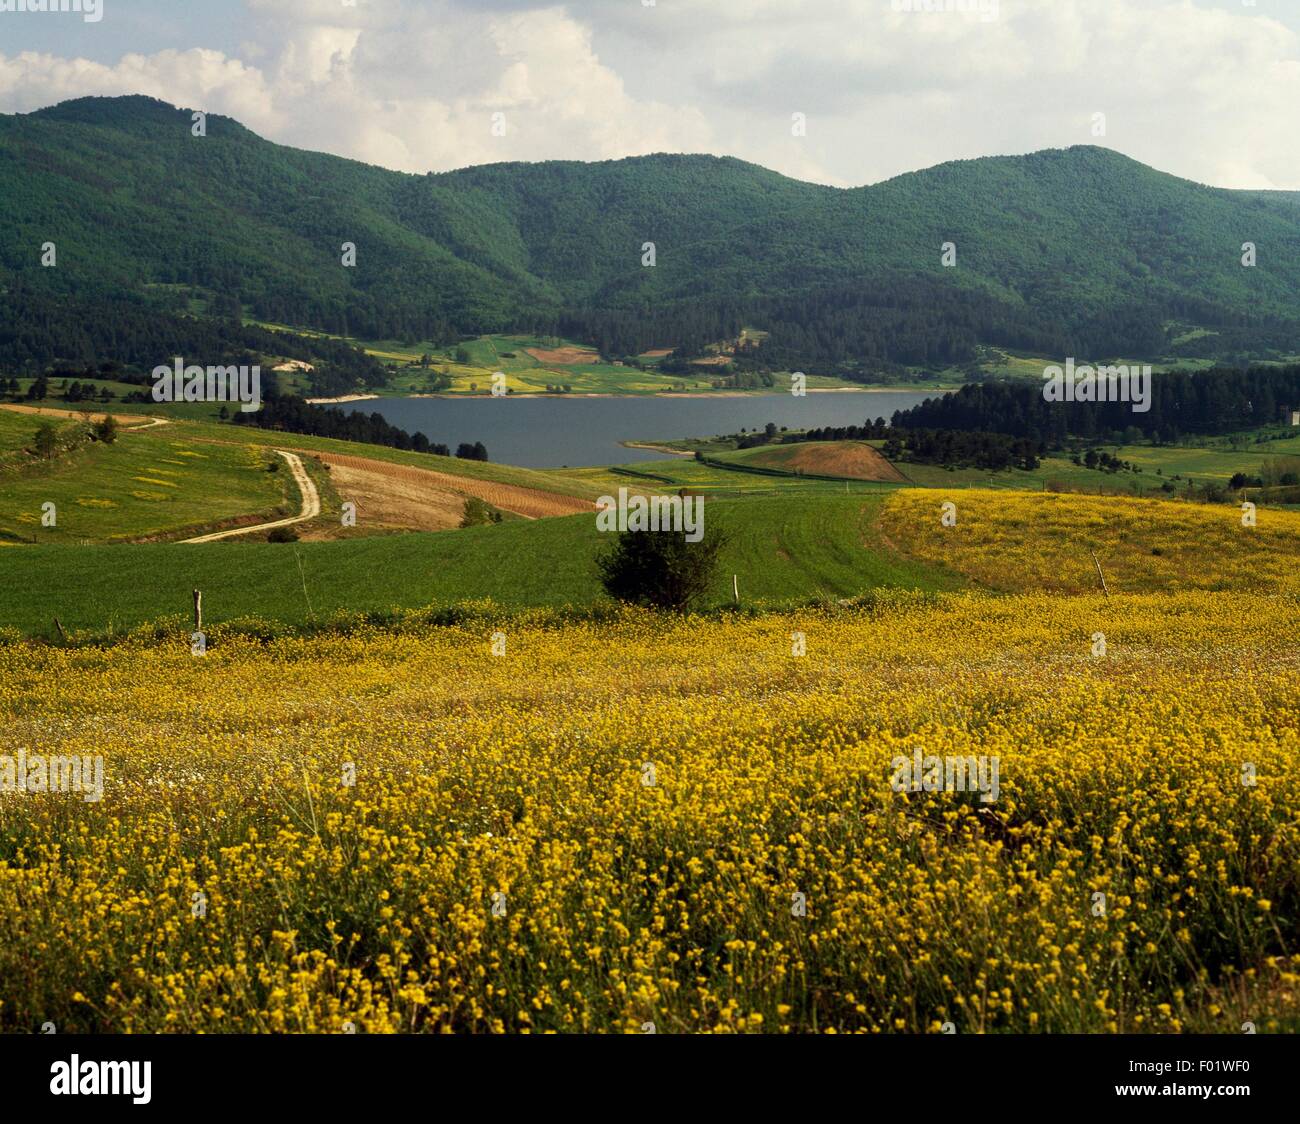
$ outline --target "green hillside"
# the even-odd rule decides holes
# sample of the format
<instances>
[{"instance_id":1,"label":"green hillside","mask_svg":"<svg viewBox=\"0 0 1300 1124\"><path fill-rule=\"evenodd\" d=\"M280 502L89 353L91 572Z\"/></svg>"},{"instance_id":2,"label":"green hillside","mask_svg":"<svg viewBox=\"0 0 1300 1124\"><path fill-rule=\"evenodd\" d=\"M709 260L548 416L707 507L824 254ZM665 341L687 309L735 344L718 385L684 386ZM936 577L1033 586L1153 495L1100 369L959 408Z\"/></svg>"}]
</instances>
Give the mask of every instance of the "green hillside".
<instances>
[{"instance_id":1,"label":"green hillside","mask_svg":"<svg viewBox=\"0 0 1300 1124\"><path fill-rule=\"evenodd\" d=\"M443 342L490 332L531 331L590 340L619 355L650 347L731 338L747 323L770 331L754 354L781 370L806 357L828 366L916 362L941 367L970 360L976 344L1143 355L1267 355L1300 349L1300 209L1295 194L1219 190L1176 179L1106 149L1087 147L950 163L873 186L844 190L801 183L736 159L661 155L595 163L502 164L419 177L271 144L226 117L208 117L206 137L192 136L190 114L145 97L81 99L25 115L0 116L0 281L9 292L0 321L0 363L117 358L143 365L158 358L146 314L195 325L194 314L295 325L357 338ZM58 268L41 268L41 246L51 240L58 248ZM1258 268L1241 267L1241 245L1259 246ZM957 268L941 267L940 246L957 245ZM357 246L355 268L341 264L343 243ZM645 242L656 244L655 268L641 264ZM96 302L117 301L110 318Z\"/></svg>"}]
</instances>

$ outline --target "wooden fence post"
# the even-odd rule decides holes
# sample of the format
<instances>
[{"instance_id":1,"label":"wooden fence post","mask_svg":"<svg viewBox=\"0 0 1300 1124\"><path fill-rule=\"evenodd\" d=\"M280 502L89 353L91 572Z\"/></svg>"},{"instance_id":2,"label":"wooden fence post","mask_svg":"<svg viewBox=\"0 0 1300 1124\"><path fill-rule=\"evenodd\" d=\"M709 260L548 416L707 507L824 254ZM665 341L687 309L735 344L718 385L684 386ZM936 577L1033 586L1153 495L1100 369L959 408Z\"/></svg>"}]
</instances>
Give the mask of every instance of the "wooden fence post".
<instances>
[{"instance_id":1,"label":"wooden fence post","mask_svg":"<svg viewBox=\"0 0 1300 1124\"><path fill-rule=\"evenodd\" d=\"M1102 585L1103 591L1108 600L1109 593L1103 573L1098 560L1094 552L1090 551L1100 580Z\"/></svg>"},{"instance_id":2,"label":"wooden fence post","mask_svg":"<svg viewBox=\"0 0 1300 1124\"><path fill-rule=\"evenodd\" d=\"M197 589L193 591L194 607L194 628L195 632L202 632L202 595L201 591Z\"/></svg>"}]
</instances>

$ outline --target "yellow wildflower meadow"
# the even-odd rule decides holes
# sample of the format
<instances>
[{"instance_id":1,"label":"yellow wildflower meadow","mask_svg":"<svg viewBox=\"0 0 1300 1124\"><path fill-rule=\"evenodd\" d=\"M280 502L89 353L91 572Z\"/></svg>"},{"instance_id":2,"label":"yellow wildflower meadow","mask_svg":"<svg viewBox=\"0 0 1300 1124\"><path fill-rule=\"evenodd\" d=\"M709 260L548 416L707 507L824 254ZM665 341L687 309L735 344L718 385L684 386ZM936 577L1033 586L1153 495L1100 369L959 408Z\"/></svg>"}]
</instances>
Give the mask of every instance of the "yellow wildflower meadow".
<instances>
[{"instance_id":1,"label":"yellow wildflower meadow","mask_svg":"<svg viewBox=\"0 0 1300 1124\"><path fill-rule=\"evenodd\" d=\"M218 630L201 657L180 633L94 648L0 645L0 754L102 756L104 795L21 791L0 793L0 1031L127 1031L816 1031L820 1032L1161 1031L1296 1027L1300 896L1300 613L1293 597L1191 592L1127 597L897 595L842 609L673 621L631 611L592 621L480 615L451 628L419 623L288 638ZM964 791L896 783L916 755L978 759L996 789Z\"/></svg>"},{"instance_id":2,"label":"yellow wildflower meadow","mask_svg":"<svg viewBox=\"0 0 1300 1124\"><path fill-rule=\"evenodd\" d=\"M877 527L891 544L912 557L942 565L991 589L1013 591L1097 592L1099 587L1096 565L1101 564L1112 592L1219 590L1300 592L1300 512L1271 507L1251 511L1228 505L1045 493L902 489L884 502Z\"/></svg>"}]
</instances>

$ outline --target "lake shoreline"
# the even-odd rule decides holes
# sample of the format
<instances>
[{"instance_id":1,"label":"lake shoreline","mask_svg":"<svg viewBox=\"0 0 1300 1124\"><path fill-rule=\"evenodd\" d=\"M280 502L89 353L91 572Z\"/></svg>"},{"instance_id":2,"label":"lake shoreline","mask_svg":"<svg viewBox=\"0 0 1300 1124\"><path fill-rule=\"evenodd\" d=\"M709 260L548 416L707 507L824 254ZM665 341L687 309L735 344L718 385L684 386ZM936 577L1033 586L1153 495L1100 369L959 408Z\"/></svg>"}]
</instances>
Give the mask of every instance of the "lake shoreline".
<instances>
[{"instance_id":1,"label":"lake shoreline","mask_svg":"<svg viewBox=\"0 0 1300 1124\"><path fill-rule=\"evenodd\" d=\"M675 457L688 458L693 458L694 453L676 449L666 445L636 440L623 440L618 443L626 448L652 451Z\"/></svg>"},{"instance_id":2,"label":"lake shoreline","mask_svg":"<svg viewBox=\"0 0 1300 1124\"><path fill-rule=\"evenodd\" d=\"M560 399L579 400L602 399L747 399L769 397L777 398L794 397L789 391L764 390L707 391L692 392L658 391L646 394L601 392L556 394L543 392L513 393L501 396L473 393L397 393L348 395L334 398L310 398L303 400L309 405L328 405L380 400L445 400L449 401L484 400L500 397L515 400ZM926 393L943 394L950 393L958 387L929 387L921 389L908 385L882 386L807 388L805 394L859 394Z\"/></svg>"}]
</instances>

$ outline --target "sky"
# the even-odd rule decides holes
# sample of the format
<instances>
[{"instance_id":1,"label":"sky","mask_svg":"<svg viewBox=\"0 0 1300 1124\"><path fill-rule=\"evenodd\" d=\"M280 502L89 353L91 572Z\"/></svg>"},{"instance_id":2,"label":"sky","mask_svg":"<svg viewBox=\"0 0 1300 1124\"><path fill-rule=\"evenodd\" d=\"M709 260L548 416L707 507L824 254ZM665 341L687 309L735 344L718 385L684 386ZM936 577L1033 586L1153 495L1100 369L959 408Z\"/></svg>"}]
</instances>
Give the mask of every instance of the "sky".
<instances>
[{"instance_id":1,"label":"sky","mask_svg":"<svg viewBox=\"0 0 1300 1124\"><path fill-rule=\"evenodd\" d=\"M508 0L106 0L96 22L74 12L9 11L27 0L0 0L0 113L25 112L81 95L148 94L185 108L230 115L267 139L416 173L508 160L610 159L656 152L701 152L739 157L806 181L853 187L950 160L1087 144L1103 144L1169 173L1222 187L1300 189L1300 0L575 0L561 4Z\"/></svg>"}]
</instances>

